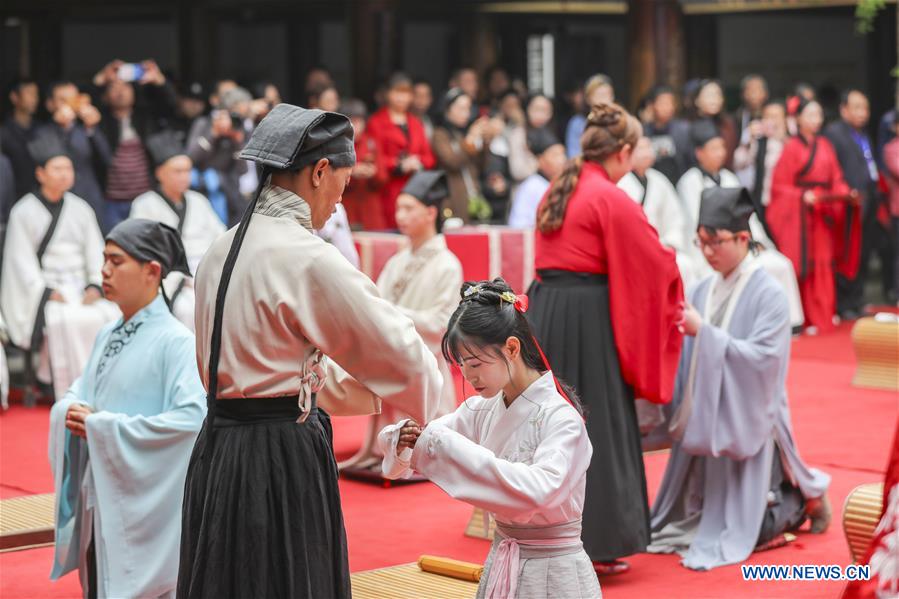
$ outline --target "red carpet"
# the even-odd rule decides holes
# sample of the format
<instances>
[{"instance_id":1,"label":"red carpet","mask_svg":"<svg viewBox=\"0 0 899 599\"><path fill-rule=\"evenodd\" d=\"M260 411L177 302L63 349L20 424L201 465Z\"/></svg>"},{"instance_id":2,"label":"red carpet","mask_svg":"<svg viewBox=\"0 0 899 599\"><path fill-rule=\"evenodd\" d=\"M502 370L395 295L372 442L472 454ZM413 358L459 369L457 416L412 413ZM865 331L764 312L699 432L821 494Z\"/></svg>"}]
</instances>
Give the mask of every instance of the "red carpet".
<instances>
[{"instance_id":1,"label":"red carpet","mask_svg":"<svg viewBox=\"0 0 899 599\"><path fill-rule=\"evenodd\" d=\"M795 340L789 380L790 401L798 446L807 462L830 473L834 479L829 494L835 510L834 524L825 535L800 534L798 541L784 548L753 555L749 564L849 564L849 557L839 517L845 497L855 485L881 480L899 408L899 398L893 393L852 388L849 383L855 367L847 324L832 334ZM384 489L363 483L342 480L341 488L353 572L414 561L423 553L439 554L471 561L482 561L488 550L487 542L466 538L462 534L472 508L452 500L430 483ZM724 567L705 573L691 572L679 566L676 556L637 555L631 558L632 572L620 577L602 580L604 596L610 599L632 599L652 597L740 598L837 597L842 587L842 582L743 582L739 567ZM0 417L0 498L53 491L46 455L47 408L26 409L16 405ZM53 549L46 549L0 554L0 598L80 597L77 575L73 574L54 584L47 579ZM358 447L366 424L363 418L335 419L335 453L346 456ZM656 453L645 458L651 497L659 486L668 456Z\"/></svg>"}]
</instances>

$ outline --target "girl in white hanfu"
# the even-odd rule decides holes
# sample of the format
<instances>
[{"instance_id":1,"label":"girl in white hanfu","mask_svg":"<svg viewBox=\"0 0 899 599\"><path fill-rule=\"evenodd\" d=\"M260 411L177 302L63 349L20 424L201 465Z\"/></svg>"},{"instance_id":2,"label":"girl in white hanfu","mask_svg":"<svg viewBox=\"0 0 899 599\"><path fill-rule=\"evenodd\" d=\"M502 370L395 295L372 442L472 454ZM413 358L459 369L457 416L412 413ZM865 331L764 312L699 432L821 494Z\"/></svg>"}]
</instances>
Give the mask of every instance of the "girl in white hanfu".
<instances>
[{"instance_id":1,"label":"girl in white hanfu","mask_svg":"<svg viewBox=\"0 0 899 599\"><path fill-rule=\"evenodd\" d=\"M599 582L581 541L581 522L587 470L592 452L579 403L571 391L565 391L551 372L526 319L527 296L516 296L503 279L463 284L461 303L450 319L442 345L446 359L456 362L478 395L468 398L456 411L424 425L408 419L384 428L378 437L385 456L382 469L387 478L403 478L415 471L429 478L451 496L495 514L496 533L478 590L477 598L546 597L601 598Z\"/></svg>"}]
</instances>

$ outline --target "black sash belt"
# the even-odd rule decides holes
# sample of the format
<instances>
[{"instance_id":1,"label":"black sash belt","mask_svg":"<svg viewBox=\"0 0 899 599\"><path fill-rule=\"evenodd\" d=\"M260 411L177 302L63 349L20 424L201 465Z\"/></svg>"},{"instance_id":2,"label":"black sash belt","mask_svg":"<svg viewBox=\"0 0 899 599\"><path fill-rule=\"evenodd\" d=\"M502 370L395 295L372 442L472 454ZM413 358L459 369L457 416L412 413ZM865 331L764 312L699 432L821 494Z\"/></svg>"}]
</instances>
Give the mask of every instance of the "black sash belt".
<instances>
[{"instance_id":1,"label":"black sash belt","mask_svg":"<svg viewBox=\"0 0 899 599\"><path fill-rule=\"evenodd\" d=\"M607 274L587 273L553 269L541 269L536 272L538 277L542 285L562 287L583 286L608 286L608 278Z\"/></svg>"},{"instance_id":2,"label":"black sash belt","mask_svg":"<svg viewBox=\"0 0 899 599\"><path fill-rule=\"evenodd\" d=\"M299 399L298 395L291 396L248 398L220 399L216 401L216 414L213 427L216 428L264 423L289 422L295 422L299 417L301 413L298 403ZM313 395L313 407L310 416L314 416L318 412Z\"/></svg>"}]
</instances>

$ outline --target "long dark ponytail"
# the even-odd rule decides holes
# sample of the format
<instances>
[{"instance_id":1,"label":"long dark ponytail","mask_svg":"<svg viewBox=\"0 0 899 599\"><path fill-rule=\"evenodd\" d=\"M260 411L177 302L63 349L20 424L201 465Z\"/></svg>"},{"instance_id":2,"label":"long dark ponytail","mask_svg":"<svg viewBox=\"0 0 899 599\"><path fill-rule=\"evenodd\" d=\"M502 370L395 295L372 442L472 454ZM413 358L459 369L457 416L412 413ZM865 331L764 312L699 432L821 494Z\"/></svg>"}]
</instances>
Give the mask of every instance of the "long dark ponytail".
<instances>
[{"instance_id":1,"label":"long dark ponytail","mask_svg":"<svg viewBox=\"0 0 899 599\"><path fill-rule=\"evenodd\" d=\"M537 216L537 229L543 233L551 233L561 228L568 201L577 184L584 161L599 163L618 152L626 145L634 147L642 134L642 128L638 120L617 104L596 104L588 114L585 129L580 139L582 154L571 159L562 172L553 182L544 201L539 206Z\"/></svg>"},{"instance_id":2,"label":"long dark ponytail","mask_svg":"<svg viewBox=\"0 0 899 599\"><path fill-rule=\"evenodd\" d=\"M457 364L461 363L463 349L475 356L485 351L496 357L504 358L500 349L510 337L517 337L521 346L521 357L526 366L541 373L546 372L550 367L534 335L521 306L516 304L514 292L504 279L496 278L491 281L465 282L461 289L461 302L451 317L441 344L442 352L446 360ZM556 379L559 391L583 417L584 411L575 391L571 387Z\"/></svg>"}]
</instances>

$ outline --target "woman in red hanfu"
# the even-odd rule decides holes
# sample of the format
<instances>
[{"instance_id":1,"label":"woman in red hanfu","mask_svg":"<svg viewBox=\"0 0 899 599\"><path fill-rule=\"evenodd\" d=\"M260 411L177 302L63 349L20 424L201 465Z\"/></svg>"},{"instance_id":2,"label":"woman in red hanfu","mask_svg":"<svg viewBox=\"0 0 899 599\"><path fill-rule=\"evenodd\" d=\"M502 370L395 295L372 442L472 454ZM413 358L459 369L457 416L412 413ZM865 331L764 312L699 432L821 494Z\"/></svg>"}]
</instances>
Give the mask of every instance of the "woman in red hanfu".
<instances>
[{"instance_id":1,"label":"woman in red hanfu","mask_svg":"<svg viewBox=\"0 0 899 599\"><path fill-rule=\"evenodd\" d=\"M381 190L381 206L386 227L390 229L396 229L395 213L396 198L412 174L420 170L426 170L434 167L435 160L421 121L409 112L412 100L412 80L407 76L398 72L389 79L385 106L371 116L368 123L368 135L376 141L382 162L387 170L388 180Z\"/></svg>"},{"instance_id":2,"label":"woman in red hanfu","mask_svg":"<svg viewBox=\"0 0 899 599\"><path fill-rule=\"evenodd\" d=\"M788 113L796 119L797 135L788 141L773 173L770 204L766 214L777 248L793 262L799 283L808 334L832 329L836 305L835 272L852 279L859 266L860 242L860 216L857 192L847 185L833 147L825 137L818 135L823 122L823 110L817 102L794 96L788 103Z\"/></svg>"}]
</instances>

